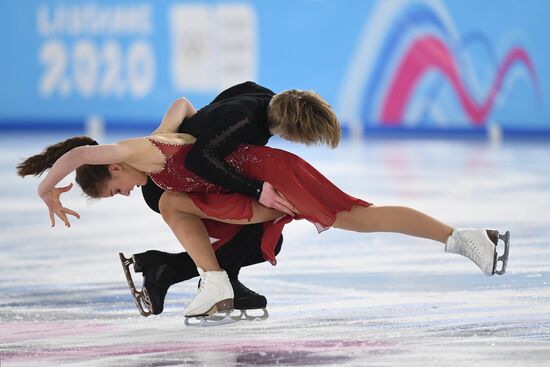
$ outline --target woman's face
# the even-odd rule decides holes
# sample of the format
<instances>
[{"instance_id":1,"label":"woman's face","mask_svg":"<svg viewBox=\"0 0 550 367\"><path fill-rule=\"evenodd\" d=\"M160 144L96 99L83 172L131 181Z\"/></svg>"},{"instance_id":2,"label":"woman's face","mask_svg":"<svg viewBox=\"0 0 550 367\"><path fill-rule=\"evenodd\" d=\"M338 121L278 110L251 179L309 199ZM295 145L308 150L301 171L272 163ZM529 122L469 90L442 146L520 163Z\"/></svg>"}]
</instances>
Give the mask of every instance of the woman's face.
<instances>
[{"instance_id":1,"label":"woman's face","mask_svg":"<svg viewBox=\"0 0 550 367\"><path fill-rule=\"evenodd\" d=\"M129 196L132 190L137 186L141 186L147 184L147 176L143 173L126 164L109 164L109 170L111 174L111 179L108 180L103 188L101 197L111 197L118 194L126 196Z\"/></svg>"}]
</instances>

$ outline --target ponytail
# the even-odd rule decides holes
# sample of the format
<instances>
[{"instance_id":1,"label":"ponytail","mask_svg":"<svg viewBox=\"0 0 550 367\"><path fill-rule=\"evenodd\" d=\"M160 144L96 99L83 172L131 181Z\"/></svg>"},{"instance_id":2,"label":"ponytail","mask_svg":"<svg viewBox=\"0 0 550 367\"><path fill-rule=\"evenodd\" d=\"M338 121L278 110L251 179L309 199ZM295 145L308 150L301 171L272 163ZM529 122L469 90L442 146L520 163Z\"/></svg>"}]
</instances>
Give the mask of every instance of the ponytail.
<instances>
[{"instance_id":1,"label":"ponytail","mask_svg":"<svg viewBox=\"0 0 550 367\"><path fill-rule=\"evenodd\" d=\"M93 145L98 145L97 141L85 136L74 137L53 145L49 146L41 153L30 157L21 162L17 167L17 174L22 177L29 175L39 176L46 170L52 167L55 162L64 154L73 149L80 146Z\"/></svg>"}]
</instances>

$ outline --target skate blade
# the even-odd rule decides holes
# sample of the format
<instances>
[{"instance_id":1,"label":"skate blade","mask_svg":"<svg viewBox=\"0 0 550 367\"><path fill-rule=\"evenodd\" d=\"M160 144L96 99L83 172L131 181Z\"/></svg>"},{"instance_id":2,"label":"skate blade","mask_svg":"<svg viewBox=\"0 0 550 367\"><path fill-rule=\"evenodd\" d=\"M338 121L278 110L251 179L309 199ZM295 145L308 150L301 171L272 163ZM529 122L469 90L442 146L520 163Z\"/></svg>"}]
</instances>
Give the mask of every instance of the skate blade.
<instances>
[{"instance_id":1,"label":"skate blade","mask_svg":"<svg viewBox=\"0 0 550 367\"><path fill-rule=\"evenodd\" d=\"M229 312L229 317L236 321L240 321L244 320L249 321L257 321L266 320L269 316L267 309L264 308L260 309L250 309L246 310L236 309ZM220 315L213 315L208 317L213 320L220 319ZM256 310L261 312L261 314L257 314ZM224 315L225 318L228 315Z\"/></svg>"},{"instance_id":2,"label":"skate blade","mask_svg":"<svg viewBox=\"0 0 550 367\"><path fill-rule=\"evenodd\" d=\"M213 305L210 309L203 313L192 315L186 314L185 317L201 317L212 316L218 313L220 313L226 311L230 312L233 311L234 307L233 298L228 299L222 300Z\"/></svg>"},{"instance_id":3,"label":"skate blade","mask_svg":"<svg viewBox=\"0 0 550 367\"><path fill-rule=\"evenodd\" d=\"M207 315L199 316L195 316L185 317L184 324L188 327L208 327L226 325L234 323L238 321L231 317L231 311L225 311L221 314Z\"/></svg>"},{"instance_id":4,"label":"skate blade","mask_svg":"<svg viewBox=\"0 0 550 367\"><path fill-rule=\"evenodd\" d=\"M495 268L498 267L498 262L501 262L502 266L501 264L500 270L495 269L495 274L502 275L505 273L507 265L509 253L510 237L510 231L505 231L507 232L503 235L498 234L498 239L502 240L504 245L504 253L496 259Z\"/></svg>"},{"instance_id":5,"label":"skate blade","mask_svg":"<svg viewBox=\"0 0 550 367\"><path fill-rule=\"evenodd\" d=\"M237 315L232 314L231 317L236 320L238 321L242 320L253 321L260 321L265 320L269 318L269 314L266 308L261 308L263 309L249 310L235 310L239 312L241 312ZM255 311L260 311L263 313L259 315L257 315Z\"/></svg>"},{"instance_id":6,"label":"skate blade","mask_svg":"<svg viewBox=\"0 0 550 367\"><path fill-rule=\"evenodd\" d=\"M121 263L127 282L130 291L135 303L138 310L142 316L147 317L152 314L152 304L149 296L146 289L139 291L136 289L129 267L134 263L133 258L126 258L123 253L119 253L119 256Z\"/></svg>"},{"instance_id":7,"label":"skate blade","mask_svg":"<svg viewBox=\"0 0 550 367\"><path fill-rule=\"evenodd\" d=\"M260 321L268 319L269 315L267 309L259 309L263 313L260 315L256 315L246 310L240 310L224 311L224 312L211 315L198 316L190 317L186 317L184 322L186 326L195 327L205 327L226 325L242 321Z\"/></svg>"}]
</instances>

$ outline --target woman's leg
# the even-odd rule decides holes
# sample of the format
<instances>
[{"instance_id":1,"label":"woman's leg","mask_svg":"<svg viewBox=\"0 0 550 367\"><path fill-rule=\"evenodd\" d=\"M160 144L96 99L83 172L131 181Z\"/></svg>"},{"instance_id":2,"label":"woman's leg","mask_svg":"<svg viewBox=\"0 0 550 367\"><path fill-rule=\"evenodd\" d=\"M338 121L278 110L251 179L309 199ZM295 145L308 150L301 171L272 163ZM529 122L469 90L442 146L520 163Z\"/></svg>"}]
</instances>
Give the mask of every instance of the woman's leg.
<instances>
[{"instance_id":1,"label":"woman's leg","mask_svg":"<svg viewBox=\"0 0 550 367\"><path fill-rule=\"evenodd\" d=\"M168 224L179 241L193 259L196 265L206 271L218 271L220 268L211 245L208 234L200 218L206 218L234 224L245 224L260 223L278 218L284 214L275 210L268 209L257 203L253 203L253 216L249 222L247 219L231 220L233 219L223 220L211 217L201 211L185 193L165 192L162 196L159 202L159 207L164 220Z\"/></svg>"},{"instance_id":2,"label":"woman's leg","mask_svg":"<svg viewBox=\"0 0 550 367\"><path fill-rule=\"evenodd\" d=\"M199 207L196 206L191 198L186 193L172 192L165 192L162 196L158 207L163 207L165 211L186 213L187 214L191 214L203 219L210 219L225 223L236 224L250 224L261 223L273 220L286 215L286 214L274 209L267 208L255 201L251 201L253 214L251 219L222 219L210 216L202 211ZM231 194L235 196L239 194Z\"/></svg>"},{"instance_id":3,"label":"woman's leg","mask_svg":"<svg viewBox=\"0 0 550 367\"><path fill-rule=\"evenodd\" d=\"M349 211L343 211L337 214L333 227L360 232L395 232L418 237L430 239L444 243L453 232L453 228L425 214L410 208L398 206L362 206L356 205Z\"/></svg>"},{"instance_id":4,"label":"woman's leg","mask_svg":"<svg viewBox=\"0 0 550 367\"><path fill-rule=\"evenodd\" d=\"M199 209L187 195L181 193L165 192L159 202L159 208L164 220L168 224L179 241L189 254L197 266L205 272L199 271L201 278L201 284L196 296L187 306L184 311L185 317L190 317L216 313L220 311L232 309L234 304L234 292L230 281L226 272L221 270L212 247L204 224L199 218L210 218ZM228 222L240 224L262 222L279 216L276 211L261 208L256 204L259 208L255 208L252 220L230 221Z\"/></svg>"},{"instance_id":5,"label":"woman's leg","mask_svg":"<svg viewBox=\"0 0 550 367\"><path fill-rule=\"evenodd\" d=\"M205 271L217 271L221 270L217 261L206 230L203 223L197 216L180 212L168 212L160 210L165 221L169 226L180 243L184 247L195 263L197 267L201 268Z\"/></svg>"},{"instance_id":6,"label":"woman's leg","mask_svg":"<svg viewBox=\"0 0 550 367\"><path fill-rule=\"evenodd\" d=\"M396 232L418 237L431 239L445 244L445 252L458 254L466 257L473 261L486 275L505 274L509 250L509 231L500 236L499 231L483 229L455 229L427 215L407 207L387 206L378 207L374 206L367 207L361 206L355 206L349 211L343 211L339 213L333 226L339 228L361 232ZM504 253L497 258L496 247L500 238L504 243ZM503 262L501 268L497 270L497 265L499 261Z\"/></svg>"}]
</instances>

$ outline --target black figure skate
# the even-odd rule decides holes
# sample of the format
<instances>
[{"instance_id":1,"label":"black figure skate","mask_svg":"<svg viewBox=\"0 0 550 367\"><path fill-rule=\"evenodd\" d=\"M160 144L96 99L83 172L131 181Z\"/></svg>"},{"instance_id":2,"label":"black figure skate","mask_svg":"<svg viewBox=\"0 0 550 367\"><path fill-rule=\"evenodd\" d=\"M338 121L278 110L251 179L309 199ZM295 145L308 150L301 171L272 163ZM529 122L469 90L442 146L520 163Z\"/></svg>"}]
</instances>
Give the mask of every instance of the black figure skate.
<instances>
[{"instance_id":1,"label":"black figure skate","mask_svg":"<svg viewBox=\"0 0 550 367\"><path fill-rule=\"evenodd\" d=\"M248 320L255 321L267 319L269 315L266 308L267 304L266 297L255 292L249 289L236 278L229 278L234 292L234 308L238 314L232 314L232 318L240 320ZM257 310L261 311L261 314L257 315L250 310Z\"/></svg>"},{"instance_id":2,"label":"black figure skate","mask_svg":"<svg viewBox=\"0 0 550 367\"><path fill-rule=\"evenodd\" d=\"M153 309L150 298L146 289L139 291L136 288L129 268L134 262L134 258L127 258L121 253L119 253L120 260L122 265L123 269L131 294L134 299L136 305L141 315L145 317L149 316L153 313Z\"/></svg>"},{"instance_id":3,"label":"black figure skate","mask_svg":"<svg viewBox=\"0 0 550 367\"><path fill-rule=\"evenodd\" d=\"M146 317L152 314L157 315L163 311L165 297L170 286L179 282L175 269L170 264L170 259L175 255L155 250L150 250L143 253L135 254L130 258L125 258L122 253L119 254L125 275L133 297L140 312L140 314ZM141 291L137 291L133 282L129 266L133 264L134 272L143 274L143 286Z\"/></svg>"}]
</instances>

